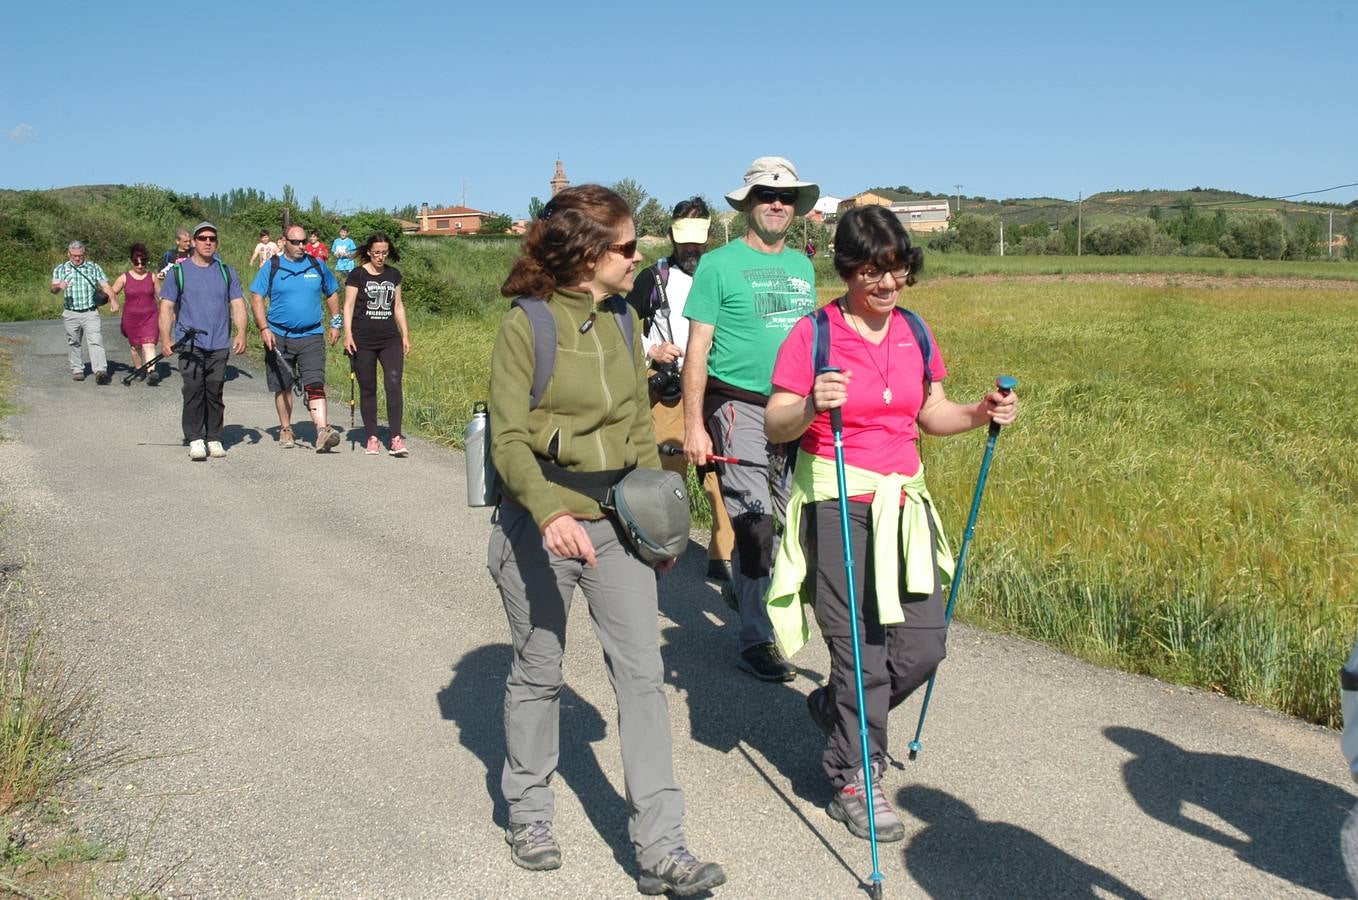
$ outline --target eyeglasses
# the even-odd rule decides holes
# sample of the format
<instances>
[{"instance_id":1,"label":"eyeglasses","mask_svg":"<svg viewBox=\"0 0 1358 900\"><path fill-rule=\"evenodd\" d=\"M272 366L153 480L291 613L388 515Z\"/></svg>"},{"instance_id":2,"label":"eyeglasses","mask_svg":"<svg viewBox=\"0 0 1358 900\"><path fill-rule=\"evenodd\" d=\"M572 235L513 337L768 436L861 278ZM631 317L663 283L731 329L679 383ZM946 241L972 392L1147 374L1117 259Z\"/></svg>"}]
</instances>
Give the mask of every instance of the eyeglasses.
<instances>
[{"instance_id":1,"label":"eyeglasses","mask_svg":"<svg viewBox=\"0 0 1358 900\"><path fill-rule=\"evenodd\" d=\"M213 243L218 241L217 235L196 235L194 239L199 241Z\"/></svg>"},{"instance_id":2,"label":"eyeglasses","mask_svg":"<svg viewBox=\"0 0 1358 900\"><path fill-rule=\"evenodd\" d=\"M617 244L612 244L607 248L611 251L616 252L625 257L630 258L635 255L638 242L635 238L629 242Z\"/></svg>"},{"instance_id":3,"label":"eyeglasses","mask_svg":"<svg viewBox=\"0 0 1358 900\"><path fill-rule=\"evenodd\" d=\"M287 243L295 245L302 245L306 242L305 239L285 239Z\"/></svg>"},{"instance_id":4,"label":"eyeglasses","mask_svg":"<svg viewBox=\"0 0 1358 900\"><path fill-rule=\"evenodd\" d=\"M133 266L138 266L145 265L148 261L144 258L136 258L132 259Z\"/></svg>"},{"instance_id":5,"label":"eyeglasses","mask_svg":"<svg viewBox=\"0 0 1358 900\"><path fill-rule=\"evenodd\" d=\"M771 203L776 200L784 205L794 205L797 199L798 193L797 189L776 189L768 187L756 187L750 192L758 203Z\"/></svg>"},{"instance_id":6,"label":"eyeglasses","mask_svg":"<svg viewBox=\"0 0 1358 900\"><path fill-rule=\"evenodd\" d=\"M892 276L895 283L899 285L904 283L909 273L909 267L902 267L884 271L871 267L866 267L859 270L858 274L862 279L865 286L876 286L888 275Z\"/></svg>"},{"instance_id":7,"label":"eyeglasses","mask_svg":"<svg viewBox=\"0 0 1358 900\"><path fill-rule=\"evenodd\" d=\"M390 251L384 250L369 250L369 257L375 257L379 256L384 257L388 255Z\"/></svg>"}]
</instances>

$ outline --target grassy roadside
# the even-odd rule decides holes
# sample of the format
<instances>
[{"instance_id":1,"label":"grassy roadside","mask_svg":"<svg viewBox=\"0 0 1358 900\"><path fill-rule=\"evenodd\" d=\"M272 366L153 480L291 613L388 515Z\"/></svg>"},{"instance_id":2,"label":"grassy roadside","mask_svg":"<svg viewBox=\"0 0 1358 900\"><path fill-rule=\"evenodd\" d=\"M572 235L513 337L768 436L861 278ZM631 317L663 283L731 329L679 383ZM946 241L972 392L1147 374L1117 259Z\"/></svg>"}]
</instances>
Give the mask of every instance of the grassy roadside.
<instances>
[{"instance_id":1,"label":"grassy roadside","mask_svg":"<svg viewBox=\"0 0 1358 900\"><path fill-rule=\"evenodd\" d=\"M10 547L0 559L0 828L0 895L29 898L105 896L110 892L97 883L102 868L125 858L127 849L84 838L73 819L71 799L81 783L130 763L134 759L122 746L102 746L96 697L87 683L49 652L41 630L29 622L22 564L12 558L16 548ZM0 342L0 419L13 412L14 373L11 354L5 344ZM11 525L7 510L0 510L0 546L6 545ZM121 890L119 896L148 896L145 892Z\"/></svg>"}]
</instances>

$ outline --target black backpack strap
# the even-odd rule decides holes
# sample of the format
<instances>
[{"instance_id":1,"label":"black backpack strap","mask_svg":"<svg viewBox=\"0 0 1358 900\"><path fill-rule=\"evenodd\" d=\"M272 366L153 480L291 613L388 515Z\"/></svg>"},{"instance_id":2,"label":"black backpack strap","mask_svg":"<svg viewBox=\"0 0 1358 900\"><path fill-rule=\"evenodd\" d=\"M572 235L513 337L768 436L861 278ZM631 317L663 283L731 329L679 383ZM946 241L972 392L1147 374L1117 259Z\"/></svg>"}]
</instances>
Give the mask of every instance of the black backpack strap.
<instances>
[{"instance_id":1,"label":"black backpack strap","mask_svg":"<svg viewBox=\"0 0 1358 900\"><path fill-rule=\"evenodd\" d=\"M267 286L267 293L272 301L272 286L275 278L281 266L281 262L278 254L276 254L269 259L270 269Z\"/></svg>"},{"instance_id":2,"label":"black backpack strap","mask_svg":"<svg viewBox=\"0 0 1358 900\"><path fill-rule=\"evenodd\" d=\"M810 314L813 324L813 378L826 368L829 363L830 335L830 324L826 308L823 307Z\"/></svg>"},{"instance_id":3,"label":"black backpack strap","mask_svg":"<svg viewBox=\"0 0 1358 900\"><path fill-rule=\"evenodd\" d=\"M530 395L530 410L537 407L554 370L557 345L556 326L554 318L545 300L534 297L519 297L512 300L511 307L518 307L524 311L533 333L534 359L534 372Z\"/></svg>"},{"instance_id":4,"label":"black backpack strap","mask_svg":"<svg viewBox=\"0 0 1358 900\"><path fill-rule=\"evenodd\" d=\"M605 502L609 492L623 477L633 470L636 466L630 466L619 469L585 472L568 470L549 460L537 456L537 461L544 477L549 481L591 498L601 503Z\"/></svg>"}]
</instances>

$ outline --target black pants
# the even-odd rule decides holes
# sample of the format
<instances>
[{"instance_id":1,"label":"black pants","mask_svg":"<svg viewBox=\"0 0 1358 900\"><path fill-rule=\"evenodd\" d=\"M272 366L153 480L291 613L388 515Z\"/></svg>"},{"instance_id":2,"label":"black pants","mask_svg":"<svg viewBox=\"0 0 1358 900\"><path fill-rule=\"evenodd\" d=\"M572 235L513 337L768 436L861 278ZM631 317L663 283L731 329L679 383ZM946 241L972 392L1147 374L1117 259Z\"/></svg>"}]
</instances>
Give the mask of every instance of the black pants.
<instances>
[{"instance_id":1,"label":"black pants","mask_svg":"<svg viewBox=\"0 0 1358 900\"><path fill-rule=\"evenodd\" d=\"M869 504L849 502L850 533L853 546L855 594L858 601L860 648L871 760L884 760L888 745L888 713L928 680L945 656L944 600L937 574L931 594L909 594L904 591L905 567L897 546L900 579L899 595L906 621L885 627L879 623L876 592L873 580L874 565ZM823 755L823 768L836 791L854 780L862 768L852 637L838 500L810 503L803 509L802 540L809 561L808 582L815 586L815 616L830 653L831 667L828 685L820 696L821 710L834 724ZM937 573L936 553L931 555Z\"/></svg>"},{"instance_id":2,"label":"black pants","mask_svg":"<svg viewBox=\"0 0 1358 900\"><path fill-rule=\"evenodd\" d=\"M383 372L383 385L385 391L390 432L392 436L402 434L403 402L402 384L404 353L399 336L393 339L359 345L352 362L359 387L360 410L366 436L370 438L376 436L377 420L377 366L380 360Z\"/></svg>"},{"instance_id":3,"label":"black pants","mask_svg":"<svg viewBox=\"0 0 1358 900\"><path fill-rule=\"evenodd\" d=\"M183 407L182 424L185 441L201 440L220 441L222 432L224 415L223 391L229 349L207 351L180 352L178 362L182 383Z\"/></svg>"}]
</instances>

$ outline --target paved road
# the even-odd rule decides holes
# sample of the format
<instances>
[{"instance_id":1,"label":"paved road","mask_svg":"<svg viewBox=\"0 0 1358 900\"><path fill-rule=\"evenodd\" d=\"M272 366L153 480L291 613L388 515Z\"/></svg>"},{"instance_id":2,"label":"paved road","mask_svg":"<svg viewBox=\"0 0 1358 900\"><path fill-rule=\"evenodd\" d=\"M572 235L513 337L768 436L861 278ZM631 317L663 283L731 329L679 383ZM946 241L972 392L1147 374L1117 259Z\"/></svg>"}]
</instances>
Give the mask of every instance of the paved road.
<instances>
[{"instance_id":1,"label":"paved road","mask_svg":"<svg viewBox=\"0 0 1358 900\"><path fill-rule=\"evenodd\" d=\"M0 425L0 487L7 517L0 562L23 562L25 585L61 656L95 681L110 738L160 757L102 782L84 814L87 834L132 837L130 861L105 881L132 886L172 869L167 895L214 897L636 897L626 833L613 699L583 604L570 626L557 827L567 860L557 873L525 873L511 865L500 832L501 689L507 663L506 624L483 564L489 513L464 507L461 455L418 440L409 459L276 449L272 406L256 364L245 360L227 388L228 458L191 464L179 440L177 379L155 388L70 382L59 322L0 326L17 368L19 413ZM1210 897L1349 895L1335 836L1354 797L1334 734L1221 698L1088 666L1037 646L960 627L954 633L921 758L890 772L886 786L908 822L906 842L882 847L887 897ZM813 645L796 658L803 675L790 685L759 684L733 670L733 630L695 544L662 586L661 629L678 774L686 791L688 836L700 855L722 861L731 879L722 897L859 897L869 848L824 815L816 735L802 700L828 667L823 649ZM918 707L912 702L892 717L895 750L902 756Z\"/></svg>"}]
</instances>

